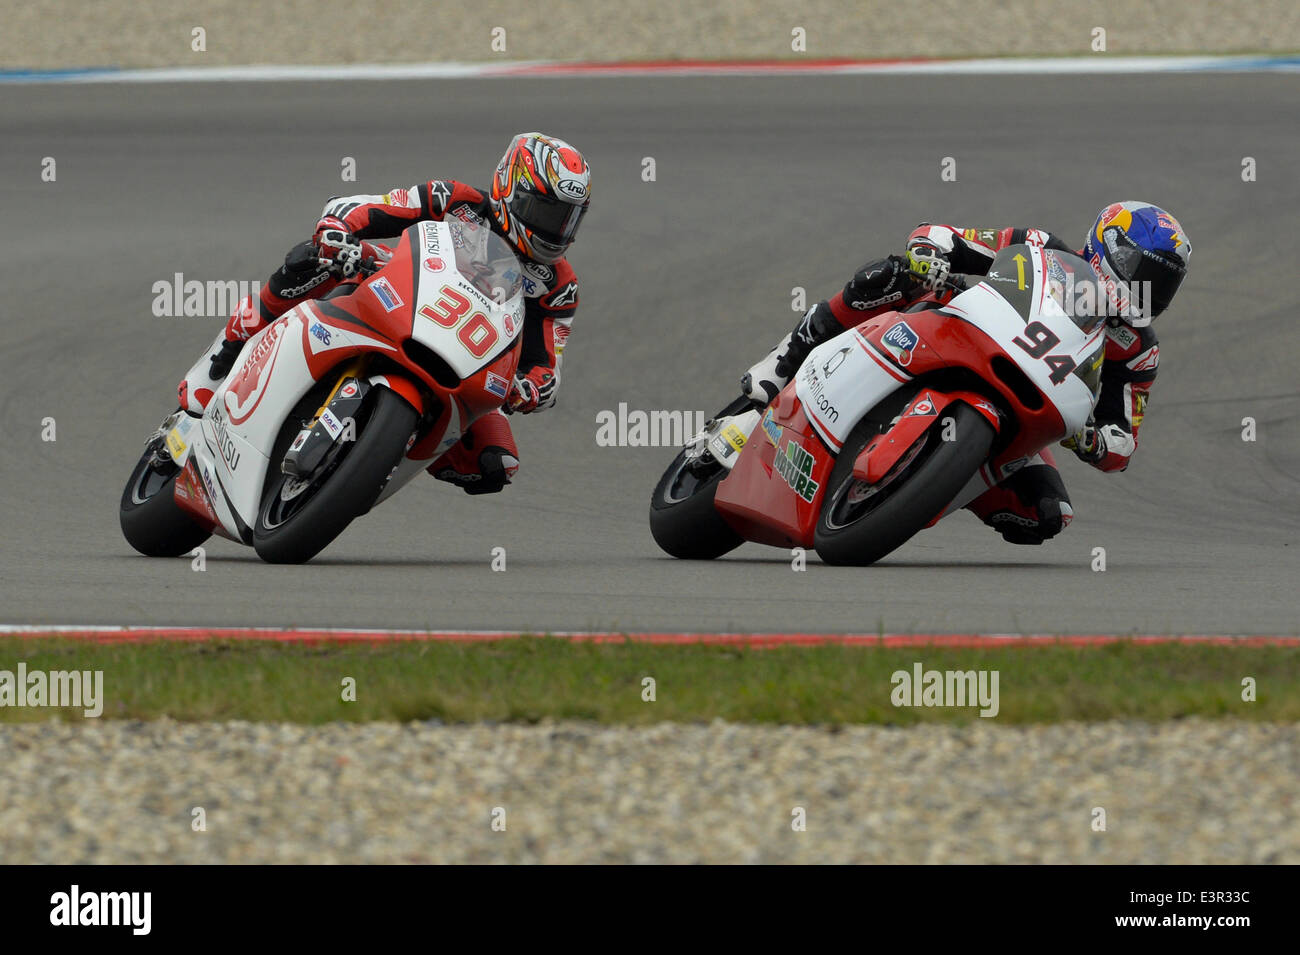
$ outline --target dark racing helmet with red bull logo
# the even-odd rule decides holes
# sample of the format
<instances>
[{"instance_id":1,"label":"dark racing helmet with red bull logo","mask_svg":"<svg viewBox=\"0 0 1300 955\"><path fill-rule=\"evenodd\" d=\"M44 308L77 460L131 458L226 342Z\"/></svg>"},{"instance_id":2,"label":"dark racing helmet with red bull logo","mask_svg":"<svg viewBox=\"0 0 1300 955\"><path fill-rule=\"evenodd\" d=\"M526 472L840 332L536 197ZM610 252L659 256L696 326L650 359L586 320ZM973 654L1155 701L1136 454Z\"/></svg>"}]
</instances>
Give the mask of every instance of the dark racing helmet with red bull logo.
<instances>
[{"instance_id":1,"label":"dark racing helmet with red bull logo","mask_svg":"<svg viewBox=\"0 0 1300 955\"><path fill-rule=\"evenodd\" d=\"M590 202L590 168L580 152L564 141L536 132L519 134L512 141L496 170L491 189L491 207L502 230L520 252L534 261L550 265L563 257L572 243Z\"/></svg>"},{"instance_id":2,"label":"dark racing helmet with red bull logo","mask_svg":"<svg viewBox=\"0 0 1300 955\"><path fill-rule=\"evenodd\" d=\"M1127 324L1136 327L1146 326L1167 308L1184 279L1191 250L1190 242L1178 221L1161 208L1146 202L1124 201L1111 204L1102 210L1087 237L1082 253L1099 277L1109 299L1114 314Z\"/></svg>"}]
</instances>

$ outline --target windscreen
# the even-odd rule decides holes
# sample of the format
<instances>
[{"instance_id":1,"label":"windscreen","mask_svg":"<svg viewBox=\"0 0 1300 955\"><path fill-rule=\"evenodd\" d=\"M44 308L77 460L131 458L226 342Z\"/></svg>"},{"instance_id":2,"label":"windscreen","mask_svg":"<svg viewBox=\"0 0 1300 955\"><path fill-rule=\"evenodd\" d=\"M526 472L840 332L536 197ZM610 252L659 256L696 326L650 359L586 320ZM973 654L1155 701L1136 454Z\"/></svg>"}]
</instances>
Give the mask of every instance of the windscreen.
<instances>
[{"instance_id":1,"label":"windscreen","mask_svg":"<svg viewBox=\"0 0 1300 955\"><path fill-rule=\"evenodd\" d=\"M1079 329L1089 334L1104 322L1109 302L1092 269L1085 260L1070 252L1054 250L1036 250L1024 244L1004 248L994 260L983 282L1004 299L1028 322L1033 312L1047 308L1046 299L1050 298ZM1041 254L1045 264L1040 279L1036 279L1032 262Z\"/></svg>"},{"instance_id":2,"label":"windscreen","mask_svg":"<svg viewBox=\"0 0 1300 955\"><path fill-rule=\"evenodd\" d=\"M457 269L476 289L493 301L503 304L518 293L523 288L519 262L510 246L489 228L475 223L449 218L447 222L451 232Z\"/></svg>"}]
</instances>

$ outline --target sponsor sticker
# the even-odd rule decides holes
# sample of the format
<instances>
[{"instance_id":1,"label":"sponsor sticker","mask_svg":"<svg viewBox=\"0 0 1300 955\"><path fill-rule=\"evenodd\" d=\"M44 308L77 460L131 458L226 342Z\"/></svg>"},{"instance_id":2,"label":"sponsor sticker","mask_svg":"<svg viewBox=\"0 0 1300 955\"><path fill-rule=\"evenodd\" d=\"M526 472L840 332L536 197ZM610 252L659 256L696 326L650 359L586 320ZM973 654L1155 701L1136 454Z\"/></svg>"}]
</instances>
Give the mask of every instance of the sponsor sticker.
<instances>
[{"instance_id":1,"label":"sponsor sticker","mask_svg":"<svg viewBox=\"0 0 1300 955\"><path fill-rule=\"evenodd\" d=\"M926 392L921 399L916 402L908 413L908 416L935 416L937 413L935 403L930 393Z\"/></svg>"},{"instance_id":2,"label":"sponsor sticker","mask_svg":"<svg viewBox=\"0 0 1300 955\"><path fill-rule=\"evenodd\" d=\"M212 408L211 413L211 420L218 449L221 455L223 462L232 474L237 470L241 455L228 431L227 423L219 408Z\"/></svg>"},{"instance_id":3,"label":"sponsor sticker","mask_svg":"<svg viewBox=\"0 0 1300 955\"><path fill-rule=\"evenodd\" d=\"M337 438L343 429L343 425L333 413L327 408L321 414L319 419L332 438Z\"/></svg>"},{"instance_id":4,"label":"sponsor sticker","mask_svg":"<svg viewBox=\"0 0 1300 955\"><path fill-rule=\"evenodd\" d=\"M178 475L175 484L177 491L187 500L198 507L214 524L218 523L215 512L204 491L195 462L190 460Z\"/></svg>"},{"instance_id":5,"label":"sponsor sticker","mask_svg":"<svg viewBox=\"0 0 1300 955\"><path fill-rule=\"evenodd\" d=\"M820 414L821 418L826 425L831 425L838 421L838 410L830 401L825 394L826 382L819 376L814 362L805 362L802 369L803 380L807 388L808 403Z\"/></svg>"},{"instance_id":6,"label":"sponsor sticker","mask_svg":"<svg viewBox=\"0 0 1300 955\"><path fill-rule=\"evenodd\" d=\"M289 451L298 451L304 446L311 433L311 428L306 428L301 430L295 438L290 447Z\"/></svg>"},{"instance_id":7,"label":"sponsor sticker","mask_svg":"<svg viewBox=\"0 0 1300 955\"><path fill-rule=\"evenodd\" d=\"M728 424L720 434L724 442L734 451L740 451L745 446L746 440L745 434L734 424Z\"/></svg>"},{"instance_id":8,"label":"sponsor sticker","mask_svg":"<svg viewBox=\"0 0 1300 955\"><path fill-rule=\"evenodd\" d=\"M780 441L784 430L782 426L776 424L772 416L771 408L766 410L761 423L762 428L768 441L775 447L779 446Z\"/></svg>"},{"instance_id":9,"label":"sponsor sticker","mask_svg":"<svg viewBox=\"0 0 1300 955\"><path fill-rule=\"evenodd\" d=\"M825 378L829 378L838 368L843 362L850 352L850 348L843 347L823 365L823 374Z\"/></svg>"},{"instance_id":10,"label":"sponsor sticker","mask_svg":"<svg viewBox=\"0 0 1300 955\"><path fill-rule=\"evenodd\" d=\"M910 364L913 352L919 342L919 335L904 321L899 321L889 328L882 337L881 341L884 346L900 365L905 366Z\"/></svg>"},{"instance_id":11,"label":"sponsor sticker","mask_svg":"<svg viewBox=\"0 0 1300 955\"><path fill-rule=\"evenodd\" d=\"M544 286L548 286L555 280L555 274L553 269L548 266L530 261L523 263L523 269L524 273L531 276L538 282Z\"/></svg>"},{"instance_id":12,"label":"sponsor sticker","mask_svg":"<svg viewBox=\"0 0 1300 955\"><path fill-rule=\"evenodd\" d=\"M214 482L209 468L205 465L202 469L202 476L203 484L211 498L215 498L217 496L215 491Z\"/></svg>"},{"instance_id":13,"label":"sponsor sticker","mask_svg":"<svg viewBox=\"0 0 1300 955\"><path fill-rule=\"evenodd\" d=\"M1050 278L1064 285L1067 281L1067 277L1066 272L1057 255L1049 251L1045 253L1048 274Z\"/></svg>"},{"instance_id":14,"label":"sponsor sticker","mask_svg":"<svg viewBox=\"0 0 1300 955\"><path fill-rule=\"evenodd\" d=\"M777 472L798 496L808 502L812 501L819 487L818 482L811 479L813 460L811 453L792 440L788 440L778 453L774 462Z\"/></svg>"},{"instance_id":15,"label":"sponsor sticker","mask_svg":"<svg viewBox=\"0 0 1300 955\"><path fill-rule=\"evenodd\" d=\"M315 322L310 328L310 334L315 338L322 342L323 345L329 346L331 341L329 330L319 322Z\"/></svg>"},{"instance_id":16,"label":"sponsor sticker","mask_svg":"<svg viewBox=\"0 0 1300 955\"><path fill-rule=\"evenodd\" d=\"M347 398L353 397L358 393L359 387L355 381L349 380L340 388L339 393L340 397Z\"/></svg>"},{"instance_id":17,"label":"sponsor sticker","mask_svg":"<svg viewBox=\"0 0 1300 955\"><path fill-rule=\"evenodd\" d=\"M425 254L430 255L438 255L440 252L440 243L439 232L436 223L430 222L426 222L421 225L421 232L423 239L423 246Z\"/></svg>"},{"instance_id":18,"label":"sponsor sticker","mask_svg":"<svg viewBox=\"0 0 1300 955\"><path fill-rule=\"evenodd\" d=\"M456 208L451 211L454 216L464 222L477 225L483 223L483 218L470 205L463 203L459 203Z\"/></svg>"},{"instance_id":19,"label":"sponsor sticker","mask_svg":"<svg viewBox=\"0 0 1300 955\"><path fill-rule=\"evenodd\" d=\"M1127 326L1122 325L1107 328L1107 336L1117 343L1121 348L1126 349L1130 348L1138 339L1138 335Z\"/></svg>"},{"instance_id":20,"label":"sponsor sticker","mask_svg":"<svg viewBox=\"0 0 1300 955\"><path fill-rule=\"evenodd\" d=\"M556 184L556 189L560 194L572 199L579 200L586 199L588 192L587 186L575 180L563 179Z\"/></svg>"},{"instance_id":21,"label":"sponsor sticker","mask_svg":"<svg viewBox=\"0 0 1300 955\"><path fill-rule=\"evenodd\" d=\"M489 371L486 377L485 388L488 392L500 398L504 399L508 392L509 382L503 377Z\"/></svg>"},{"instance_id":22,"label":"sponsor sticker","mask_svg":"<svg viewBox=\"0 0 1300 955\"><path fill-rule=\"evenodd\" d=\"M380 302L386 312L392 312L405 304L387 278L380 277L371 282L369 286L370 290Z\"/></svg>"},{"instance_id":23,"label":"sponsor sticker","mask_svg":"<svg viewBox=\"0 0 1300 955\"><path fill-rule=\"evenodd\" d=\"M434 256L423 259L423 266L427 271L434 272L439 272L445 270L445 262L441 257Z\"/></svg>"},{"instance_id":24,"label":"sponsor sticker","mask_svg":"<svg viewBox=\"0 0 1300 955\"><path fill-rule=\"evenodd\" d=\"M165 444L174 461L180 462L184 459L188 446L181 434L179 426L172 428L167 434L165 438Z\"/></svg>"}]
</instances>

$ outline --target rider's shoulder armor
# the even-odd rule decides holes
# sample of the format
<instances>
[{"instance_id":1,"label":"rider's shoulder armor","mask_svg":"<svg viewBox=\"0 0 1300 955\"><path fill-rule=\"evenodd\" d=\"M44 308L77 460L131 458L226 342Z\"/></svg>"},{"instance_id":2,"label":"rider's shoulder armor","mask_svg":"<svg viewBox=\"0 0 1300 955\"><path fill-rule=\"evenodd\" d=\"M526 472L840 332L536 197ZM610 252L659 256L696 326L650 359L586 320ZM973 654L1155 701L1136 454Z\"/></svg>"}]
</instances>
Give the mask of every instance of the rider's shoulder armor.
<instances>
[{"instance_id":1,"label":"rider's shoulder armor","mask_svg":"<svg viewBox=\"0 0 1300 955\"><path fill-rule=\"evenodd\" d=\"M526 298L535 300L548 310L563 310L575 307L578 300L578 283L573 269L565 258L551 264L544 264L532 261L523 261L522 266L524 293Z\"/></svg>"},{"instance_id":2,"label":"rider's shoulder armor","mask_svg":"<svg viewBox=\"0 0 1300 955\"><path fill-rule=\"evenodd\" d=\"M1136 328L1119 321L1111 321L1106 330L1105 359L1108 365L1124 367L1129 373L1153 375L1159 363L1158 340L1151 326Z\"/></svg>"},{"instance_id":3,"label":"rider's shoulder armor","mask_svg":"<svg viewBox=\"0 0 1300 955\"><path fill-rule=\"evenodd\" d=\"M487 220L488 198L486 193L476 188L455 180L436 179L427 183L429 211L434 217L441 218L450 214L473 221L481 222Z\"/></svg>"}]
</instances>

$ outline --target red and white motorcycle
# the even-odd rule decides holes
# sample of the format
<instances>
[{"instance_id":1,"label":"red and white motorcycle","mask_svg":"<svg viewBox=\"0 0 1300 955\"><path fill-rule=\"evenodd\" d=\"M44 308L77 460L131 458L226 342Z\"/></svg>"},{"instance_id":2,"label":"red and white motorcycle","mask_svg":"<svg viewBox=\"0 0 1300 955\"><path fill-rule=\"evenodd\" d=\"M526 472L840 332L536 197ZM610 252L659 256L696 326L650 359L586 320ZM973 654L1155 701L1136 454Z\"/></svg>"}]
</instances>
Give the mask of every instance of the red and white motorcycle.
<instances>
[{"instance_id":1,"label":"red and white motorcycle","mask_svg":"<svg viewBox=\"0 0 1300 955\"><path fill-rule=\"evenodd\" d=\"M711 560L749 540L781 547L814 547L825 563L863 565L875 562L1027 463L1038 451L1078 431L1089 419L1098 395L1104 350L1106 297L1087 262L1071 253L1020 244L1000 251L986 277L953 277L949 288L899 311L874 317L813 349L794 379L765 409L744 397L725 408L679 453L654 490L650 512L651 533L664 552L679 558Z\"/></svg>"},{"instance_id":2,"label":"red and white motorcycle","mask_svg":"<svg viewBox=\"0 0 1300 955\"><path fill-rule=\"evenodd\" d=\"M463 435L473 421L501 406L517 366L524 310L520 265L509 246L486 227L451 219L407 228L384 267L343 293L300 304L248 340L229 374L217 388L200 418L178 409L151 437L125 488L119 510L123 534L136 550L151 557L186 554L214 533L255 548L264 561L301 562L311 559L360 515L389 497L446 451Z\"/></svg>"}]
</instances>

